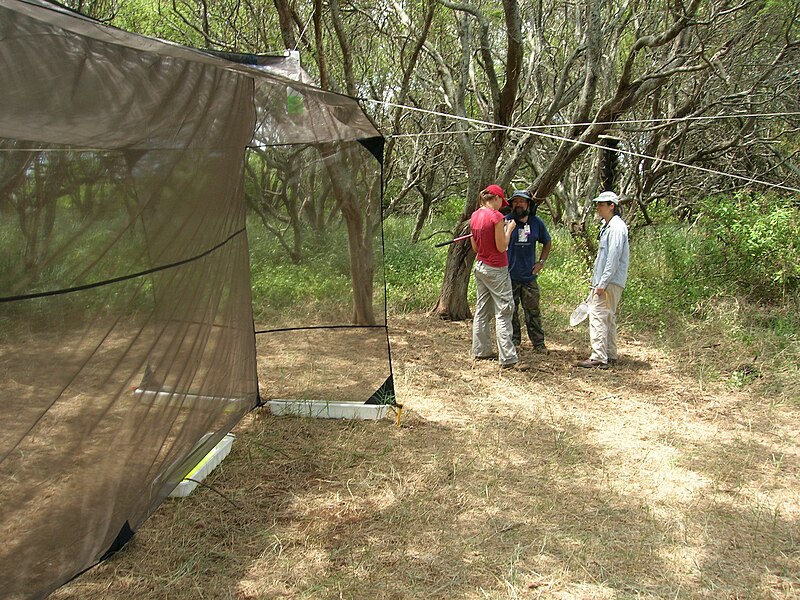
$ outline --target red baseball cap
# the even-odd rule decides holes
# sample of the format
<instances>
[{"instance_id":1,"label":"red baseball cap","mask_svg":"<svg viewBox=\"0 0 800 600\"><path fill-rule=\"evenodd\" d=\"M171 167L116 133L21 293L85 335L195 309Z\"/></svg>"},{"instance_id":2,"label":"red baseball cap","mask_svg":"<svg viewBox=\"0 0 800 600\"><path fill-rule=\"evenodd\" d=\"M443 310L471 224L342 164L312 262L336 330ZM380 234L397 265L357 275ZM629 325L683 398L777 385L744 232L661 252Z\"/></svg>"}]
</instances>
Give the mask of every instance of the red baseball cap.
<instances>
[{"instance_id":1,"label":"red baseball cap","mask_svg":"<svg viewBox=\"0 0 800 600\"><path fill-rule=\"evenodd\" d=\"M498 185L493 184L486 187L483 191L483 193L490 194L501 198L502 202L500 207L505 207L510 206L506 199L504 190Z\"/></svg>"}]
</instances>

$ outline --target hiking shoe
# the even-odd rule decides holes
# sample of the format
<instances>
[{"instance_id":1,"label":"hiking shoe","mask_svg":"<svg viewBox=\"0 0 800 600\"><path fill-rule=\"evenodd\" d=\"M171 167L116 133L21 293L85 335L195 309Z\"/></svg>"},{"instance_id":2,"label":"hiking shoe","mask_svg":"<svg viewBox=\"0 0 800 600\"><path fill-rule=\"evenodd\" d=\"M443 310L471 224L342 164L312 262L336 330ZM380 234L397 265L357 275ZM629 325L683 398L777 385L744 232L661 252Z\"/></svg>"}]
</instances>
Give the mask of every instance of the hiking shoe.
<instances>
[{"instance_id":1,"label":"hiking shoe","mask_svg":"<svg viewBox=\"0 0 800 600\"><path fill-rule=\"evenodd\" d=\"M490 354L488 355L476 356L472 356L473 360L493 360L498 358L498 354Z\"/></svg>"},{"instance_id":2,"label":"hiking shoe","mask_svg":"<svg viewBox=\"0 0 800 600\"><path fill-rule=\"evenodd\" d=\"M608 369L608 364L594 359L590 359L586 360L580 361L575 365L582 368L595 369Z\"/></svg>"},{"instance_id":3,"label":"hiking shoe","mask_svg":"<svg viewBox=\"0 0 800 600\"><path fill-rule=\"evenodd\" d=\"M545 345L538 345L540 346L535 346L533 349L535 353L545 355L549 354L549 351Z\"/></svg>"},{"instance_id":4,"label":"hiking shoe","mask_svg":"<svg viewBox=\"0 0 800 600\"><path fill-rule=\"evenodd\" d=\"M529 371L529 364L522 362L515 362L517 363L501 364L500 367L502 369L508 369L518 371Z\"/></svg>"}]
</instances>

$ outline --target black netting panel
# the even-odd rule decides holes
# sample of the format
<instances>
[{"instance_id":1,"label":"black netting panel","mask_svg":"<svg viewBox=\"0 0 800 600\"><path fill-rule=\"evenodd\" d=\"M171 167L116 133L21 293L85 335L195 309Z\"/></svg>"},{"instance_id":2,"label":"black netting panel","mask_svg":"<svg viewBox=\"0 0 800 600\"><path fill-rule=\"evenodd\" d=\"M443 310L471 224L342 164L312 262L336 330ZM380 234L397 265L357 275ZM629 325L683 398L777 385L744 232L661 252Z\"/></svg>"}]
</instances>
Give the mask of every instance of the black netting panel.
<instances>
[{"instance_id":1,"label":"black netting panel","mask_svg":"<svg viewBox=\"0 0 800 600\"><path fill-rule=\"evenodd\" d=\"M303 399L366 402L390 375L389 371L381 217L380 165L364 144L349 142L277 149L272 147L251 149L247 159L246 196L249 208L248 233L250 242L254 316L258 335L259 376L262 398Z\"/></svg>"},{"instance_id":2,"label":"black netting panel","mask_svg":"<svg viewBox=\"0 0 800 600\"><path fill-rule=\"evenodd\" d=\"M259 385L264 398L308 397L366 402L390 398L391 374L387 336L380 215L381 187L378 135L354 101L290 79L297 65L248 65L115 30L37 0L0 0L0 287L0 582L2 598L40 598L122 545L206 451L215 445L258 401Z\"/></svg>"},{"instance_id":3,"label":"black netting panel","mask_svg":"<svg viewBox=\"0 0 800 600\"><path fill-rule=\"evenodd\" d=\"M63 146L24 151L25 143L0 140L0 184L3 188L0 278L4 300L0 305L0 382L3 392L3 427L0 431L0 536L9 541L0 556L0 579L10 597L65 580L95 562L108 549L125 521L135 526L180 482L181 461L203 437L211 442L225 434L256 401L254 342L250 309L248 258L243 211L236 177L213 179L207 173L241 171L241 159L228 153L165 151L142 153L71 151Z\"/></svg>"}]
</instances>

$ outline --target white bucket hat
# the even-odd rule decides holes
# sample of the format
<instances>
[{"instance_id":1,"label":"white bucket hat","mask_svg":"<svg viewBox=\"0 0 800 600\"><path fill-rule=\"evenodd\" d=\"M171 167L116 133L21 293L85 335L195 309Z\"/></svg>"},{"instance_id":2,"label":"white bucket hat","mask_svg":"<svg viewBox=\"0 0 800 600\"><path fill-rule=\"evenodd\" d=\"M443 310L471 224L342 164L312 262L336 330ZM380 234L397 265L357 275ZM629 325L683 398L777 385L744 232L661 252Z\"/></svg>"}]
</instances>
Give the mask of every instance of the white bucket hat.
<instances>
[{"instance_id":1,"label":"white bucket hat","mask_svg":"<svg viewBox=\"0 0 800 600\"><path fill-rule=\"evenodd\" d=\"M611 202L618 206L620 201L618 195L612 191L604 191L595 198L593 200L594 203L603 202Z\"/></svg>"},{"instance_id":2,"label":"white bucket hat","mask_svg":"<svg viewBox=\"0 0 800 600\"><path fill-rule=\"evenodd\" d=\"M590 292L589 296L577 306L570 316L570 326L574 327L582 322L587 318L589 309L588 304L589 300L591 297L592 292Z\"/></svg>"}]
</instances>

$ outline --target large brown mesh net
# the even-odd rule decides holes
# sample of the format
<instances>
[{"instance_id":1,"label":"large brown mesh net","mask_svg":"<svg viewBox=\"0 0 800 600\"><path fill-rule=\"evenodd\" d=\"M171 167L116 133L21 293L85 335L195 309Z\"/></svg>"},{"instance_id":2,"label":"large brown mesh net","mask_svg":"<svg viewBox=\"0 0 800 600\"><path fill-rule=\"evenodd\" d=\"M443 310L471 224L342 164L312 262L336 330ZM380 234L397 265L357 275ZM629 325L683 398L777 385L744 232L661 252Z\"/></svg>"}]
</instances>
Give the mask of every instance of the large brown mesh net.
<instances>
[{"instance_id":1,"label":"large brown mesh net","mask_svg":"<svg viewBox=\"0 0 800 600\"><path fill-rule=\"evenodd\" d=\"M0 597L42 597L120 546L190 470L189 458L214 446L260 399L279 398L393 402L382 261L380 137L354 100L313 88L292 59L217 56L112 29L45 2L0 0L0 415Z\"/></svg>"}]
</instances>

